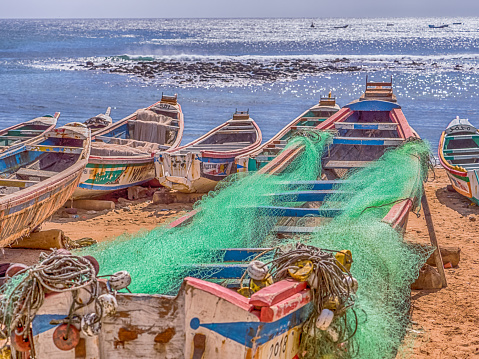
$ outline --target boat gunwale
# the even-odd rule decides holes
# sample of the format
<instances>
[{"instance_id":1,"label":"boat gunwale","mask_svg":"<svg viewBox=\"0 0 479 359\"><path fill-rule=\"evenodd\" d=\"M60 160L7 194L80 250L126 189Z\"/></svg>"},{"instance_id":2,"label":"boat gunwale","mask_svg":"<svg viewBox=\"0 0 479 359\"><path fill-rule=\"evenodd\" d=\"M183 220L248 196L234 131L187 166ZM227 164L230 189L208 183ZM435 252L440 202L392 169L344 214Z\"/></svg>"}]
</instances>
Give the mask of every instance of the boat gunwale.
<instances>
[{"instance_id":1,"label":"boat gunwale","mask_svg":"<svg viewBox=\"0 0 479 359\"><path fill-rule=\"evenodd\" d=\"M454 166L447 161L444 156L443 149L444 151L444 143L447 135L446 135L445 131L443 131L439 142L438 151L439 160L444 169L454 175L462 177L467 177L469 171L466 169L458 165Z\"/></svg>"}]
</instances>

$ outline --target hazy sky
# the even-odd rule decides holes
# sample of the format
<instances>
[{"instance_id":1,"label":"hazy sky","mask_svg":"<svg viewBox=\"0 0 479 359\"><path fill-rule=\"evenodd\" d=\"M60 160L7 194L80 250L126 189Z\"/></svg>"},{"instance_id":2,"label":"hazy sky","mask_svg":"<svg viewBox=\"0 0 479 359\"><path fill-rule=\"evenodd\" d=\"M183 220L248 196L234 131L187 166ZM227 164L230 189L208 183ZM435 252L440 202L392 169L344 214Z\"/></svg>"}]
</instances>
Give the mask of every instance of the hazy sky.
<instances>
[{"instance_id":1,"label":"hazy sky","mask_svg":"<svg viewBox=\"0 0 479 359\"><path fill-rule=\"evenodd\" d=\"M0 0L0 18L173 18L184 17L188 18L207 17L392 17L415 16L427 17L432 16L479 16L479 0L351 0L175 0L23 0Z\"/></svg>"}]
</instances>

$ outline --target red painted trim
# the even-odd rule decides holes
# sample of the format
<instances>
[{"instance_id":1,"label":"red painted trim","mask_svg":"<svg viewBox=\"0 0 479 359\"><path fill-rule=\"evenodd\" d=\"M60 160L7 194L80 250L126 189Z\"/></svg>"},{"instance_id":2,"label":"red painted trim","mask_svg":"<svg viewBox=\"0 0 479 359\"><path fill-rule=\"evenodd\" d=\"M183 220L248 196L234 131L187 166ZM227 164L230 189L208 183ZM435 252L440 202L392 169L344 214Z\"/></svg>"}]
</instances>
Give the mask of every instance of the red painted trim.
<instances>
[{"instance_id":1,"label":"red painted trim","mask_svg":"<svg viewBox=\"0 0 479 359\"><path fill-rule=\"evenodd\" d=\"M268 307L262 307L260 314L260 322L273 322L278 320L282 318L304 306L309 303L312 299L312 294L310 289L306 289L280 302L275 305Z\"/></svg>"},{"instance_id":2,"label":"red painted trim","mask_svg":"<svg viewBox=\"0 0 479 359\"><path fill-rule=\"evenodd\" d=\"M168 227L173 228L179 227L191 218L197 214L200 210L200 208L198 208L191 211L185 215L177 219L169 224Z\"/></svg>"},{"instance_id":3,"label":"red painted trim","mask_svg":"<svg viewBox=\"0 0 479 359\"><path fill-rule=\"evenodd\" d=\"M410 137L414 137L415 133L412 129L404 115L401 109L393 109L390 113L390 118L394 123L398 123L398 133L400 137L406 139Z\"/></svg>"},{"instance_id":4,"label":"red painted trim","mask_svg":"<svg viewBox=\"0 0 479 359\"><path fill-rule=\"evenodd\" d=\"M274 305L299 292L303 291L307 286L306 282L301 282L290 280L282 280L264 288L260 290L252 295L249 301L250 304L261 307Z\"/></svg>"},{"instance_id":5,"label":"red painted trim","mask_svg":"<svg viewBox=\"0 0 479 359\"><path fill-rule=\"evenodd\" d=\"M324 130L333 128L335 122L343 122L354 112L348 108L342 108L337 112L326 120L318 125L318 126L314 127L314 129L319 130Z\"/></svg>"},{"instance_id":6,"label":"red painted trim","mask_svg":"<svg viewBox=\"0 0 479 359\"><path fill-rule=\"evenodd\" d=\"M217 284L205 281L197 278L187 277L185 280L186 284L197 289L201 290L223 299L237 306L246 311L251 312L254 310L254 306L249 303L249 299L234 291Z\"/></svg>"},{"instance_id":7,"label":"red painted trim","mask_svg":"<svg viewBox=\"0 0 479 359\"><path fill-rule=\"evenodd\" d=\"M412 209L413 203L412 199L408 198L394 205L383 219L382 221L389 224L394 228L401 227L401 223L404 223L408 216L411 209Z\"/></svg>"}]
</instances>

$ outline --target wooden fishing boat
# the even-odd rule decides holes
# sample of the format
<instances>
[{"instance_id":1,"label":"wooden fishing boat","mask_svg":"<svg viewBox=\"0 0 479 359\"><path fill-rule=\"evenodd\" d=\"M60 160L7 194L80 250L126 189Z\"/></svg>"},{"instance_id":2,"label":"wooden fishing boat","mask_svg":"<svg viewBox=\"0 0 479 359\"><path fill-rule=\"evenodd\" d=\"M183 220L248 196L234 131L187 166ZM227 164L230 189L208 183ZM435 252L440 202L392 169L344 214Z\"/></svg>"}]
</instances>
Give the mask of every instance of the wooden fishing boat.
<instances>
[{"instance_id":1,"label":"wooden fishing boat","mask_svg":"<svg viewBox=\"0 0 479 359\"><path fill-rule=\"evenodd\" d=\"M159 181L163 186L183 192L190 193L196 192L203 193L213 190L217 183L229 175L237 172L235 158L256 149L261 143L262 139L261 132L254 120L250 118L248 112L236 112L231 119L220 125L194 141L178 148L155 153L155 164Z\"/></svg>"},{"instance_id":2,"label":"wooden fishing boat","mask_svg":"<svg viewBox=\"0 0 479 359\"><path fill-rule=\"evenodd\" d=\"M56 112L54 116L45 116L41 117L15 125L0 131L0 153L17 148L25 144L36 140L42 136L46 132L51 130L55 127L60 114Z\"/></svg>"},{"instance_id":3,"label":"wooden fishing boat","mask_svg":"<svg viewBox=\"0 0 479 359\"><path fill-rule=\"evenodd\" d=\"M320 99L319 103L313 106L304 112L288 124L272 138L259 147L241 155L236 157L235 161L238 172L256 171L262 168L274 158L283 150L287 142L298 132L310 130L317 126L338 111L340 108L336 103L335 98L326 97Z\"/></svg>"},{"instance_id":4,"label":"wooden fishing boat","mask_svg":"<svg viewBox=\"0 0 479 359\"><path fill-rule=\"evenodd\" d=\"M155 178L155 168L153 156L153 151L177 148L181 142L184 126L183 114L176 96L167 96L163 95L161 100L145 109L140 109L133 114L95 133L93 138L90 159L85 171L81 178L80 183L74 194L74 198L89 198L101 196L111 192L146 183Z\"/></svg>"},{"instance_id":5,"label":"wooden fishing boat","mask_svg":"<svg viewBox=\"0 0 479 359\"><path fill-rule=\"evenodd\" d=\"M398 146L411 137L420 138L408 123L393 92L392 82L366 82L366 91L359 99L345 106L338 112L315 128L319 130L331 130L337 133L323 160L323 172L326 179L336 179L342 177L348 170L365 166L371 161L379 159L388 148Z\"/></svg>"},{"instance_id":6,"label":"wooden fishing boat","mask_svg":"<svg viewBox=\"0 0 479 359\"><path fill-rule=\"evenodd\" d=\"M51 130L42 135L42 138L7 153L0 158L0 246L5 246L22 237L29 234L63 205L72 195L78 183L87 163L90 150L90 134L86 126L78 123L70 123L60 128Z\"/></svg>"},{"instance_id":7,"label":"wooden fishing boat","mask_svg":"<svg viewBox=\"0 0 479 359\"><path fill-rule=\"evenodd\" d=\"M110 118L111 108L109 106L104 114L99 114L85 121L84 124L89 128L90 128L92 134L93 134L108 127L108 126L112 125L113 122L111 116Z\"/></svg>"},{"instance_id":8,"label":"wooden fishing boat","mask_svg":"<svg viewBox=\"0 0 479 359\"><path fill-rule=\"evenodd\" d=\"M430 29L431 28L435 28L437 29L446 28L450 25L446 24L440 25L430 25L432 24L428 25Z\"/></svg>"},{"instance_id":9,"label":"wooden fishing boat","mask_svg":"<svg viewBox=\"0 0 479 359\"><path fill-rule=\"evenodd\" d=\"M444 167L454 189L459 193L468 198L474 203L479 204L479 131L466 119L461 119L458 117L450 122L445 131L442 133L439 145L438 152L440 163Z\"/></svg>"}]
</instances>

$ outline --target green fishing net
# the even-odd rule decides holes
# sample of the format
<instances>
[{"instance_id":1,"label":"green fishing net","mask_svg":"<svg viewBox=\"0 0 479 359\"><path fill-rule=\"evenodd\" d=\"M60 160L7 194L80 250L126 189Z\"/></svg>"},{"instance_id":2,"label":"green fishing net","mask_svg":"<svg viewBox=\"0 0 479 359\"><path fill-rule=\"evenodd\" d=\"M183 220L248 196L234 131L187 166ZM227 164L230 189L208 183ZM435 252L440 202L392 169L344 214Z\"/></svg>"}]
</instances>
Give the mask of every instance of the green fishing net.
<instances>
[{"instance_id":1,"label":"green fishing net","mask_svg":"<svg viewBox=\"0 0 479 359\"><path fill-rule=\"evenodd\" d=\"M401 233L381 220L394 205L405 198L420 198L428 171L429 147L423 141L410 141L395 149L387 151L381 159L360 170L352 171L346 181L336 186L338 192L326 198L321 208L343 208L342 214L332 220L325 221L320 215L296 221L295 225L311 222L322 225L312 235L281 238L271 233L271 229L278 224L277 204L271 194L289 191L288 182L315 180L320 177L321 157L326 144L331 142L332 134L325 132L293 138L284 151L299 147L303 149L281 174L273 175L258 173L231 176L195 206L198 212L190 224L177 228L161 227L147 233L102 243L77 253L94 256L100 262L100 275L106 275L122 270L128 270L132 277L131 292L140 293L175 294L185 276L190 275L208 278L206 271L191 272L201 264L222 262L222 255L219 249L268 247L299 240L317 247L337 250L350 249L353 257L352 274L360 282L353 314L348 313L343 332L354 336L346 341L346 346L326 332L312 339L317 348L315 355L333 358L393 358L397 353L409 322L410 285L418 275L418 271L425 260L425 254L404 242ZM310 185L296 186L296 190L309 190ZM267 215L257 208L271 206ZM307 204L294 202L295 206Z\"/></svg>"},{"instance_id":2,"label":"green fishing net","mask_svg":"<svg viewBox=\"0 0 479 359\"><path fill-rule=\"evenodd\" d=\"M195 264L222 262L222 252L217 249L234 248L254 248L268 246L268 236L276 220L274 210L264 216L259 215L258 206L273 206L273 200L270 194L280 191L291 181L306 180L314 180L318 177L320 169L320 161L325 145L331 141L332 135L327 132L303 136L297 136L290 141L284 151L294 148L302 148L299 154L280 175L273 175L258 173L231 176L194 206L200 210L190 225L176 228L161 227L141 235L119 238L112 242L104 242L78 253L93 255L100 263L100 275L107 275L122 270L128 271L132 277L132 282L129 288L134 293L152 293L171 294L177 290L184 277L197 275L202 278L209 275L203 271L194 273Z\"/></svg>"}]
</instances>

